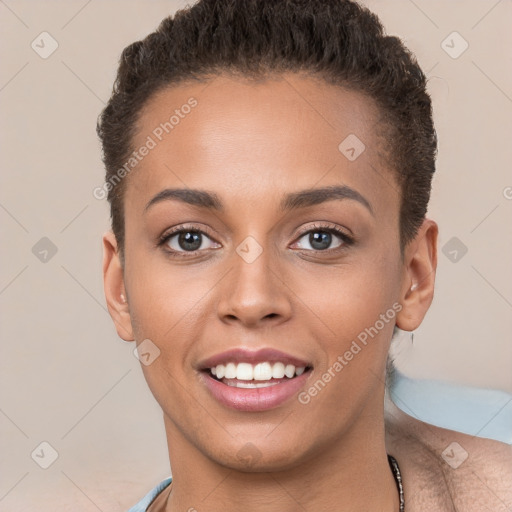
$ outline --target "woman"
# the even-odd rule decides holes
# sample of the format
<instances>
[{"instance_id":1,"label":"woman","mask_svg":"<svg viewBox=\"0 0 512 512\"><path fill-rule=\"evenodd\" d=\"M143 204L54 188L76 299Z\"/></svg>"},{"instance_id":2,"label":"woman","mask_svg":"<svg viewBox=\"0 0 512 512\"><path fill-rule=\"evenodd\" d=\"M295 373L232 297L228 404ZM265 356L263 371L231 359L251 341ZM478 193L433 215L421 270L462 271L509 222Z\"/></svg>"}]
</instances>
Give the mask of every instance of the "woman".
<instances>
[{"instance_id":1,"label":"woman","mask_svg":"<svg viewBox=\"0 0 512 512\"><path fill-rule=\"evenodd\" d=\"M124 49L113 94L98 123L107 173L105 187L111 205L112 231L104 235L104 279L107 304L120 338L136 342L145 377L163 412L173 477L160 484L133 510L166 511L297 511L452 511L509 510L512 505L512 459L509 446L428 425L406 415L385 398L388 351L395 328L412 331L420 325L432 301L437 261L437 224L426 217L437 144L424 73L398 38L386 36L376 16L352 1L202 1L163 20L157 31ZM467 458L454 469L442 454L449 446L448 457Z\"/></svg>"}]
</instances>

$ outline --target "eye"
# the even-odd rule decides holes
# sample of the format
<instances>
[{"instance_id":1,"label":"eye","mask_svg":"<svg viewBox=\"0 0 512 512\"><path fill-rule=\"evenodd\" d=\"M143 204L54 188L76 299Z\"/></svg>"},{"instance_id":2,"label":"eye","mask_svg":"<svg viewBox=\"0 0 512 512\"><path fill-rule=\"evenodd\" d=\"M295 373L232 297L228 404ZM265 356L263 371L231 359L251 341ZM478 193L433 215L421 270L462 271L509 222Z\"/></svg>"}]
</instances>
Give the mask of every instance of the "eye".
<instances>
[{"instance_id":1,"label":"eye","mask_svg":"<svg viewBox=\"0 0 512 512\"><path fill-rule=\"evenodd\" d=\"M210 238L210 236L204 231L195 226L180 226L165 233L159 240L158 245L163 247L166 252L172 257L182 257L193 256L200 251L221 247L221 245ZM314 225L313 228L303 232L298 240L294 245L301 243L301 240L310 245L310 248L298 247L300 249L317 252L328 252L342 250L354 243L353 238L341 230L330 225ZM334 242L336 245L332 246Z\"/></svg>"},{"instance_id":2,"label":"eye","mask_svg":"<svg viewBox=\"0 0 512 512\"><path fill-rule=\"evenodd\" d=\"M321 251L327 251L341 249L352 244L353 240L351 237L339 229L331 226L319 226L315 225L313 229L303 232L299 240L305 240L307 244L309 244L311 248L306 248L306 250ZM331 245L337 242L337 245L333 246Z\"/></svg>"},{"instance_id":3,"label":"eye","mask_svg":"<svg viewBox=\"0 0 512 512\"><path fill-rule=\"evenodd\" d=\"M183 227L183 226L164 234L159 241L159 245L164 246L167 251L173 256L178 256L186 255L186 253L194 253L195 251L204 250L220 246L220 244L211 240L205 232L195 227Z\"/></svg>"}]
</instances>

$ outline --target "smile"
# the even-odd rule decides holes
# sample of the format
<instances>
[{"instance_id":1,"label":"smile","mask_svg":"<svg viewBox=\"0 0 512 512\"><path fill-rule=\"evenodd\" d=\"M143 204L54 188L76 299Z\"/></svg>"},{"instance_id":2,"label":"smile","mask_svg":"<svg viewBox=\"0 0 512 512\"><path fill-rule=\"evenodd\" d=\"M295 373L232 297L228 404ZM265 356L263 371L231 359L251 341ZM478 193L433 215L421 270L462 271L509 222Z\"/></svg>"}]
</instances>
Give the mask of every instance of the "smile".
<instances>
[{"instance_id":1,"label":"smile","mask_svg":"<svg viewBox=\"0 0 512 512\"><path fill-rule=\"evenodd\" d=\"M307 379L311 375L312 366L306 362L272 349L265 349L254 352L240 349L235 349L209 359L202 363L201 379L216 400L227 407L243 411L263 411L277 407L299 392L304 386Z\"/></svg>"}]
</instances>

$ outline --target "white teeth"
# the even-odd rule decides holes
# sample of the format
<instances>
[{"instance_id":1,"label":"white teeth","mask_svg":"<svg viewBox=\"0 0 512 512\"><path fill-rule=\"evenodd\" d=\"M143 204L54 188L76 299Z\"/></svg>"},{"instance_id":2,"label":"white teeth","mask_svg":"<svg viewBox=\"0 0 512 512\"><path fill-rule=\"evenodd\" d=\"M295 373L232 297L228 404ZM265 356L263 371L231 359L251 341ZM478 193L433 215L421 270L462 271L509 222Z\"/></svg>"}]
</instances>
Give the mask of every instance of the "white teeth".
<instances>
[{"instance_id":1,"label":"white teeth","mask_svg":"<svg viewBox=\"0 0 512 512\"><path fill-rule=\"evenodd\" d=\"M236 379L241 380L253 380L253 366L249 363L239 363L236 368Z\"/></svg>"},{"instance_id":2,"label":"white teeth","mask_svg":"<svg viewBox=\"0 0 512 512\"><path fill-rule=\"evenodd\" d=\"M292 378L295 374L295 368L293 365L289 364L287 366L286 364L284 371L285 375L289 378Z\"/></svg>"},{"instance_id":3,"label":"white teeth","mask_svg":"<svg viewBox=\"0 0 512 512\"><path fill-rule=\"evenodd\" d=\"M263 362L265 363L260 363L255 366L254 369L254 380L258 380L262 381L271 379L272 377L272 366L267 362Z\"/></svg>"},{"instance_id":4,"label":"white teeth","mask_svg":"<svg viewBox=\"0 0 512 512\"><path fill-rule=\"evenodd\" d=\"M285 374L285 367L283 363L279 362L278 362L273 365L272 370L272 378L283 378Z\"/></svg>"},{"instance_id":5,"label":"white teeth","mask_svg":"<svg viewBox=\"0 0 512 512\"><path fill-rule=\"evenodd\" d=\"M249 363L235 363L231 362L224 365L220 364L210 369L211 374L217 377L219 380L224 378L233 380L246 381L268 381L273 378L276 379L291 378L302 375L305 371L305 367L296 367L290 364L285 365L281 362L272 363L268 362L264 362L253 365ZM249 385L236 383L230 384L239 387L264 387L270 384L276 383L253 383Z\"/></svg>"},{"instance_id":6,"label":"white teeth","mask_svg":"<svg viewBox=\"0 0 512 512\"><path fill-rule=\"evenodd\" d=\"M224 377L230 379L237 378L237 366L233 363L228 363L225 367L225 373Z\"/></svg>"},{"instance_id":7,"label":"white teeth","mask_svg":"<svg viewBox=\"0 0 512 512\"><path fill-rule=\"evenodd\" d=\"M223 365L217 365L216 368L216 376L218 379L222 379L224 377L225 373L225 366Z\"/></svg>"}]
</instances>

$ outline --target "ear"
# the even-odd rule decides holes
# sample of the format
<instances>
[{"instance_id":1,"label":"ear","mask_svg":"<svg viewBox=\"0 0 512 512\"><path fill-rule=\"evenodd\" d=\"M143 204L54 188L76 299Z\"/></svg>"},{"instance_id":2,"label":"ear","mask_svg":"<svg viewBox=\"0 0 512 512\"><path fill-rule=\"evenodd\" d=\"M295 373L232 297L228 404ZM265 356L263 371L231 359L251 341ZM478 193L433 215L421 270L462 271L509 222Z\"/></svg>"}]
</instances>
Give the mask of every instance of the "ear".
<instances>
[{"instance_id":1,"label":"ear","mask_svg":"<svg viewBox=\"0 0 512 512\"><path fill-rule=\"evenodd\" d=\"M104 290L108 309L111 317L114 322L119 337L126 341L134 341L127 295L124 284L124 276L119 254L116 238L111 230L103 235L103 272Z\"/></svg>"},{"instance_id":2,"label":"ear","mask_svg":"<svg viewBox=\"0 0 512 512\"><path fill-rule=\"evenodd\" d=\"M404 256L402 285L400 295L400 303L402 307L396 318L396 323L399 328L406 331L412 331L419 327L431 304L434 294L435 277L437 265L437 246L438 226L433 220L425 219L419 229L415 238L408 243L404 250Z\"/></svg>"}]
</instances>

